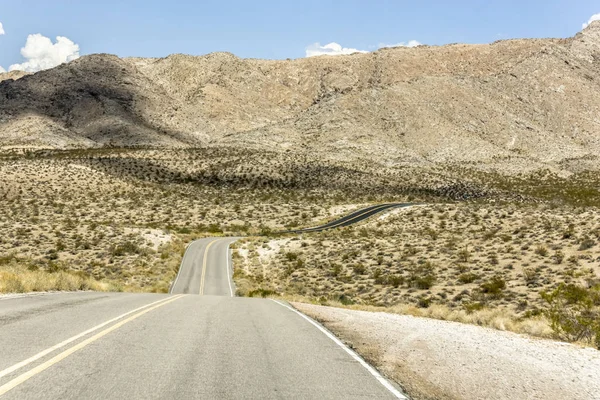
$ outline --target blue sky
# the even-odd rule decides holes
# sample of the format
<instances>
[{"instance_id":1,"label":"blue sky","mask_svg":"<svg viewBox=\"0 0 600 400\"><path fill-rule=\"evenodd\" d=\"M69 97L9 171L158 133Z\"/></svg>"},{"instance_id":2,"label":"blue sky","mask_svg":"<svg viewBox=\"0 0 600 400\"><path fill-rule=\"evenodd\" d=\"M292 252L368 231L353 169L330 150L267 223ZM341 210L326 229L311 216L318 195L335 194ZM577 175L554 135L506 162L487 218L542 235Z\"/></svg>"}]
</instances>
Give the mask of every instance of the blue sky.
<instances>
[{"instance_id":1,"label":"blue sky","mask_svg":"<svg viewBox=\"0 0 600 400\"><path fill-rule=\"evenodd\" d=\"M591 16L600 12L600 0L575 0L429 1L351 0L339 1L236 1L229 0L213 1L103 0L38 0L18 1L0 0L0 20L6 33L0 36L0 67L25 61L20 52L29 34L39 33L54 40L56 36L64 36L79 45L80 55L103 52L126 56L162 57L172 53L204 54L215 51L229 51L241 57L280 59L304 57L307 46L317 42L323 45L334 41L352 49L373 50L383 43L392 44L412 40L433 45L458 42L483 43L507 38L526 37L566 37L574 35Z\"/></svg>"}]
</instances>

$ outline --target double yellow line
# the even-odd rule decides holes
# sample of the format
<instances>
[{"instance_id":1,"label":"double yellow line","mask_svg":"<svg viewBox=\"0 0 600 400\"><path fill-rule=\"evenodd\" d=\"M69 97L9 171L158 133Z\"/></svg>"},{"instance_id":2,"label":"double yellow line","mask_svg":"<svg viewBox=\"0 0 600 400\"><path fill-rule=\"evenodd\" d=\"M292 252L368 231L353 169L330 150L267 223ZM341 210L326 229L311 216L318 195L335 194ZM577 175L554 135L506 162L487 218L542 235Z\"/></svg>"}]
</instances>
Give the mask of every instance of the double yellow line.
<instances>
[{"instance_id":1,"label":"double yellow line","mask_svg":"<svg viewBox=\"0 0 600 400\"><path fill-rule=\"evenodd\" d=\"M201 277L199 295L203 295L204 293L204 289L206 277L207 263L208 252L211 246L220 240L218 238L217 240L211 241L206 247L204 253Z\"/></svg>"},{"instance_id":2,"label":"double yellow line","mask_svg":"<svg viewBox=\"0 0 600 400\"><path fill-rule=\"evenodd\" d=\"M58 354L45 362L18 376L0 387L0 397L34 376L40 373L61 361L69 356L126 324L158 308L162 307L179 299L186 296L182 294L152 303L120 316L73 337L34 356L3 371L1 376L6 375L62 347L112 322L141 309L143 310L103 330L83 341Z\"/></svg>"}]
</instances>

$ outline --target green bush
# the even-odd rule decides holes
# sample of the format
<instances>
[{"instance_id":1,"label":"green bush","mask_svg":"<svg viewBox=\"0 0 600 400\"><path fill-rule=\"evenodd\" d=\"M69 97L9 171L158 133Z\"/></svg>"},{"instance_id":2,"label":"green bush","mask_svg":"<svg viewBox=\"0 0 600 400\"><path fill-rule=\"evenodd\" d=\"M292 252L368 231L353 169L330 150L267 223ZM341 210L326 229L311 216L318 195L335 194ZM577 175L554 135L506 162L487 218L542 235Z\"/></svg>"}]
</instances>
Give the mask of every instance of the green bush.
<instances>
[{"instance_id":1,"label":"green bush","mask_svg":"<svg viewBox=\"0 0 600 400\"><path fill-rule=\"evenodd\" d=\"M467 302L463 304L465 311L469 314L473 313L473 312L482 310L486 307L483 303L479 302Z\"/></svg>"},{"instance_id":2,"label":"green bush","mask_svg":"<svg viewBox=\"0 0 600 400\"><path fill-rule=\"evenodd\" d=\"M400 275L390 275L388 278L388 284L396 288L403 284L404 282L404 277Z\"/></svg>"},{"instance_id":3,"label":"green bush","mask_svg":"<svg viewBox=\"0 0 600 400\"><path fill-rule=\"evenodd\" d=\"M298 254L293 252L287 252L285 255L286 260L289 261L294 261L298 259Z\"/></svg>"},{"instance_id":4,"label":"green bush","mask_svg":"<svg viewBox=\"0 0 600 400\"><path fill-rule=\"evenodd\" d=\"M412 270L409 277L410 286L423 290L429 289L436 283L437 277L435 271L435 266L429 262L425 262L425 263L414 268Z\"/></svg>"},{"instance_id":5,"label":"green bush","mask_svg":"<svg viewBox=\"0 0 600 400\"><path fill-rule=\"evenodd\" d=\"M483 283L480 287L481 292L494 298L500 297L503 291L506 287L506 283L502 277L498 276L494 276L491 280Z\"/></svg>"},{"instance_id":6,"label":"green bush","mask_svg":"<svg viewBox=\"0 0 600 400\"><path fill-rule=\"evenodd\" d=\"M251 291L248 293L248 297L260 297L265 298L271 296L276 295L276 292L268 289L259 288Z\"/></svg>"},{"instance_id":7,"label":"green bush","mask_svg":"<svg viewBox=\"0 0 600 400\"><path fill-rule=\"evenodd\" d=\"M417 306L420 308L429 308L432 302L432 299L428 297L422 297L417 300Z\"/></svg>"},{"instance_id":8,"label":"green bush","mask_svg":"<svg viewBox=\"0 0 600 400\"><path fill-rule=\"evenodd\" d=\"M366 272L366 266L363 264L358 263L356 264L352 264L351 266L353 270L356 275L364 275Z\"/></svg>"},{"instance_id":9,"label":"green bush","mask_svg":"<svg viewBox=\"0 0 600 400\"><path fill-rule=\"evenodd\" d=\"M596 241L588 237L585 237L581 242L579 248L580 251L582 251L590 249L596 245Z\"/></svg>"},{"instance_id":10,"label":"green bush","mask_svg":"<svg viewBox=\"0 0 600 400\"><path fill-rule=\"evenodd\" d=\"M459 274L458 281L464 284L468 284L473 282L479 278L479 275L472 273L468 272L470 273L464 273L460 275Z\"/></svg>"},{"instance_id":11,"label":"green bush","mask_svg":"<svg viewBox=\"0 0 600 400\"><path fill-rule=\"evenodd\" d=\"M600 350L600 284L588 289L577 285L563 283L551 292L541 292L542 299L547 303L547 307L544 313L550 321L551 327L554 332L559 339L567 341L586 341L592 343Z\"/></svg>"},{"instance_id":12,"label":"green bush","mask_svg":"<svg viewBox=\"0 0 600 400\"><path fill-rule=\"evenodd\" d=\"M140 254L142 251L141 247L130 241L126 241L122 243L111 248L111 255L116 257L123 256L129 254Z\"/></svg>"}]
</instances>

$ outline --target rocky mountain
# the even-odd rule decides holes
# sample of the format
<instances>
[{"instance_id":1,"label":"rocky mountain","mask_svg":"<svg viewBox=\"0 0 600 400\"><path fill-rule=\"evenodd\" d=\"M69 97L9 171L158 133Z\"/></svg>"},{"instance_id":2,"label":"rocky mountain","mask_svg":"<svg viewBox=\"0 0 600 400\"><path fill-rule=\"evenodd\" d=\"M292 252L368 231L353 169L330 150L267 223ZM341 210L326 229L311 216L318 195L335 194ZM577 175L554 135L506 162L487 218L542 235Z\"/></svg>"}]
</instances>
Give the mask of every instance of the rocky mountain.
<instances>
[{"instance_id":1,"label":"rocky mountain","mask_svg":"<svg viewBox=\"0 0 600 400\"><path fill-rule=\"evenodd\" d=\"M0 147L175 147L230 146L315 154L334 159L358 159L377 160L388 166L446 163L466 163L505 171L544 168L563 170L599 169L600 163L600 20L569 39L518 39L479 45L455 45L383 49L372 53L287 60L241 59L229 53L216 53L200 56L173 55L162 59L121 58L103 54L86 56L56 68L31 75L0 74Z\"/></svg>"}]
</instances>

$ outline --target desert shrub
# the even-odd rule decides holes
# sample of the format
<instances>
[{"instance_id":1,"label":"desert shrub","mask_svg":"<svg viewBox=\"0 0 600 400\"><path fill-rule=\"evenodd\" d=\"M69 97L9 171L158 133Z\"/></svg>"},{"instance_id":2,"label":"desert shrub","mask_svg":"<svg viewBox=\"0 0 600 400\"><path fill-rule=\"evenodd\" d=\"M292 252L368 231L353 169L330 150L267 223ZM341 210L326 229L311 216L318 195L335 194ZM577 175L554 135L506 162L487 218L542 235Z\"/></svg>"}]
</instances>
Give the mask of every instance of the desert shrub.
<instances>
[{"instance_id":1,"label":"desert shrub","mask_svg":"<svg viewBox=\"0 0 600 400\"><path fill-rule=\"evenodd\" d=\"M112 256L124 256L128 254L139 254L143 251L138 245L130 241L126 241L122 243L111 247L110 251Z\"/></svg>"},{"instance_id":2,"label":"desert shrub","mask_svg":"<svg viewBox=\"0 0 600 400\"><path fill-rule=\"evenodd\" d=\"M258 288L259 289L252 290L248 292L247 296L250 297L260 297L265 298L276 294L277 293L273 291L268 289Z\"/></svg>"},{"instance_id":3,"label":"desert shrub","mask_svg":"<svg viewBox=\"0 0 600 400\"><path fill-rule=\"evenodd\" d=\"M352 268L355 274L360 275L364 275L366 272L366 268L364 264L357 263L352 265Z\"/></svg>"},{"instance_id":4,"label":"desert shrub","mask_svg":"<svg viewBox=\"0 0 600 400\"><path fill-rule=\"evenodd\" d=\"M489 259L490 264L494 265L498 265L499 264L499 260L498 255L494 253L494 254L491 255Z\"/></svg>"},{"instance_id":5,"label":"desert shrub","mask_svg":"<svg viewBox=\"0 0 600 400\"><path fill-rule=\"evenodd\" d=\"M340 302L341 304L346 305L350 305L355 304L355 301L350 297L344 294L340 294L342 295L337 296L336 300Z\"/></svg>"},{"instance_id":6,"label":"desert shrub","mask_svg":"<svg viewBox=\"0 0 600 400\"><path fill-rule=\"evenodd\" d=\"M439 236L438 232L434 229L430 228L427 228L424 233L429 236L432 240L437 240Z\"/></svg>"},{"instance_id":7,"label":"desert shrub","mask_svg":"<svg viewBox=\"0 0 600 400\"><path fill-rule=\"evenodd\" d=\"M562 283L557 288L550 292L542 292L541 296L546 303L547 307L544 313L549 320L553 331L559 339L569 341L586 341L594 343L597 348L600 349L600 285L588 289L574 284L566 284Z\"/></svg>"},{"instance_id":8,"label":"desert shrub","mask_svg":"<svg viewBox=\"0 0 600 400\"><path fill-rule=\"evenodd\" d=\"M56 273L64 271L67 269L65 265L61 263L57 262L49 261L46 267L46 271L52 273Z\"/></svg>"},{"instance_id":9,"label":"desert shrub","mask_svg":"<svg viewBox=\"0 0 600 400\"><path fill-rule=\"evenodd\" d=\"M480 285L480 290L481 292L494 298L500 297L503 291L506 287L506 281L501 277L497 275L485 282Z\"/></svg>"},{"instance_id":10,"label":"desert shrub","mask_svg":"<svg viewBox=\"0 0 600 400\"><path fill-rule=\"evenodd\" d=\"M562 264L563 260L564 262L565 255L564 253L560 251L556 251L552 258L556 264Z\"/></svg>"},{"instance_id":11,"label":"desert shrub","mask_svg":"<svg viewBox=\"0 0 600 400\"><path fill-rule=\"evenodd\" d=\"M548 254L548 250L545 246L541 245L535 249L535 253L541 256L542 257L546 257Z\"/></svg>"},{"instance_id":12,"label":"desert shrub","mask_svg":"<svg viewBox=\"0 0 600 400\"><path fill-rule=\"evenodd\" d=\"M568 239L573 237L575 233L575 227L573 224L569 224L568 228L564 231L562 236L563 238L564 239Z\"/></svg>"},{"instance_id":13,"label":"desert shrub","mask_svg":"<svg viewBox=\"0 0 600 400\"><path fill-rule=\"evenodd\" d=\"M489 240L495 237L498 232L498 230L496 229L492 230L491 230L484 232L482 236L484 240Z\"/></svg>"},{"instance_id":14,"label":"desert shrub","mask_svg":"<svg viewBox=\"0 0 600 400\"><path fill-rule=\"evenodd\" d=\"M478 275L474 273L468 272L460 275L459 274L458 281L464 284L468 284L473 282L479 278L479 275Z\"/></svg>"},{"instance_id":15,"label":"desert shrub","mask_svg":"<svg viewBox=\"0 0 600 400\"><path fill-rule=\"evenodd\" d=\"M298 254L294 252L287 252L285 255L286 260L289 261L294 261L298 259Z\"/></svg>"},{"instance_id":16,"label":"desert shrub","mask_svg":"<svg viewBox=\"0 0 600 400\"><path fill-rule=\"evenodd\" d=\"M567 259L568 263L574 266L579 265L579 260L577 256L573 255Z\"/></svg>"},{"instance_id":17,"label":"desert shrub","mask_svg":"<svg viewBox=\"0 0 600 400\"><path fill-rule=\"evenodd\" d=\"M417 300L417 306L420 308L429 308L432 302L432 299L429 297L422 297Z\"/></svg>"},{"instance_id":18,"label":"desert shrub","mask_svg":"<svg viewBox=\"0 0 600 400\"><path fill-rule=\"evenodd\" d=\"M341 265L336 263L332 263L331 265L330 274L331 276L336 277L340 275L342 271L342 267Z\"/></svg>"},{"instance_id":19,"label":"desert shrub","mask_svg":"<svg viewBox=\"0 0 600 400\"><path fill-rule=\"evenodd\" d=\"M400 275L390 275L387 280L388 280L388 284L396 288L403 284L404 282L404 277Z\"/></svg>"},{"instance_id":20,"label":"desert shrub","mask_svg":"<svg viewBox=\"0 0 600 400\"><path fill-rule=\"evenodd\" d=\"M384 284L386 281L385 277L381 268L376 268L373 273L372 276L372 277L374 280L375 284Z\"/></svg>"},{"instance_id":21,"label":"desert shrub","mask_svg":"<svg viewBox=\"0 0 600 400\"><path fill-rule=\"evenodd\" d=\"M538 279L538 275L537 271L533 268L524 268L523 271L523 277L527 284L531 284L536 282Z\"/></svg>"},{"instance_id":22,"label":"desert shrub","mask_svg":"<svg viewBox=\"0 0 600 400\"><path fill-rule=\"evenodd\" d=\"M260 229L259 235L262 236L268 236L272 234L273 232L271 228L267 226L261 226ZM221 231L219 227L219 230L217 231L210 231L213 233L222 233L222 229Z\"/></svg>"},{"instance_id":23,"label":"desert shrub","mask_svg":"<svg viewBox=\"0 0 600 400\"><path fill-rule=\"evenodd\" d=\"M482 310L486 307L485 306L484 304L480 302L467 302L463 304L465 311L469 314Z\"/></svg>"},{"instance_id":24,"label":"desert shrub","mask_svg":"<svg viewBox=\"0 0 600 400\"><path fill-rule=\"evenodd\" d=\"M580 251L582 251L590 249L596 245L596 241L588 237L585 237L581 242L579 248Z\"/></svg>"},{"instance_id":25,"label":"desert shrub","mask_svg":"<svg viewBox=\"0 0 600 400\"><path fill-rule=\"evenodd\" d=\"M437 277L435 271L435 266L429 262L425 263L417 266L412 269L409 276L410 286L414 287L418 289L425 290L429 289L436 283Z\"/></svg>"},{"instance_id":26,"label":"desert shrub","mask_svg":"<svg viewBox=\"0 0 600 400\"><path fill-rule=\"evenodd\" d=\"M464 262L468 262L471 256L471 254L468 250L467 248L463 249L458 252L458 257L459 261Z\"/></svg>"}]
</instances>

